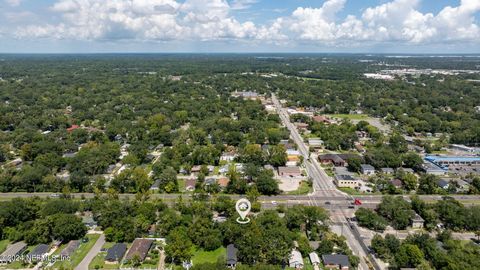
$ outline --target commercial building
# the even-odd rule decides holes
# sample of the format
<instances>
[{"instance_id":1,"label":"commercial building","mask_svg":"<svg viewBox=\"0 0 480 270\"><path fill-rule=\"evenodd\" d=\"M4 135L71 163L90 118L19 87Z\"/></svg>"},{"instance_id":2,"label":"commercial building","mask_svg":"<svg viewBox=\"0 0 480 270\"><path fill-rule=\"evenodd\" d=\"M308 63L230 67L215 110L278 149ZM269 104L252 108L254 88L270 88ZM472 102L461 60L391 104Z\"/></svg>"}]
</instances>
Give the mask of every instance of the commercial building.
<instances>
[{"instance_id":1,"label":"commercial building","mask_svg":"<svg viewBox=\"0 0 480 270\"><path fill-rule=\"evenodd\" d=\"M354 189L360 186L360 180L356 179L350 175L335 175L335 181L336 185L340 188L349 188Z\"/></svg>"},{"instance_id":2,"label":"commercial building","mask_svg":"<svg viewBox=\"0 0 480 270\"><path fill-rule=\"evenodd\" d=\"M426 156L425 159L426 160L440 167L444 168L448 168L448 166L453 165L480 165L480 156L470 156L466 157L460 156Z\"/></svg>"}]
</instances>

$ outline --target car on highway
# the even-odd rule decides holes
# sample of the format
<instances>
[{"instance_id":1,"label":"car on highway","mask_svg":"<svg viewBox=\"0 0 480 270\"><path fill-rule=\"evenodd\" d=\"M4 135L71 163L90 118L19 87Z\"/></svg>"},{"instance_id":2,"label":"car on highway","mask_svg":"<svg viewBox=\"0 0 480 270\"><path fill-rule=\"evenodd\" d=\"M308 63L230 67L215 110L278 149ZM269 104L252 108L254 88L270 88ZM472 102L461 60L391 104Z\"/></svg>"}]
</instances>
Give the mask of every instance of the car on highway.
<instances>
[{"instance_id":1,"label":"car on highway","mask_svg":"<svg viewBox=\"0 0 480 270\"><path fill-rule=\"evenodd\" d=\"M275 201L271 201L272 205L277 205L277 202Z\"/></svg>"},{"instance_id":2,"label":"car on highway","mask_svg":"<svg viewBox=\"0 0 480 270\"><path fill-rule=\"evenodd\" d=\"M329 201L327 201L326 200L325 205L331 205L331 202Z\"/></svg>"},{"instance_id":3,"label":"car on highway","mask_svg":"<svg viewBox=\"0 0 480 270\"><path fill-rule=\"evenodd\" d=\"M60 198L60 194L56 193L52 193L54 194L50 194L49 197L52 198Z\"/></svg>"}]
</instances>

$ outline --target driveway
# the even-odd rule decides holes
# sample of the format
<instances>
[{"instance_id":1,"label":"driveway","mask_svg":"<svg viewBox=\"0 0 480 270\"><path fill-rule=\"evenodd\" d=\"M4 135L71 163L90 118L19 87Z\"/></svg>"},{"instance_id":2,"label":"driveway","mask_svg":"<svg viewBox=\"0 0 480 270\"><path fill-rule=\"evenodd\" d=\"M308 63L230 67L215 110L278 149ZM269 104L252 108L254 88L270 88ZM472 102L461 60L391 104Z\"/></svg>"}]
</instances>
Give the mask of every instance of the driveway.
<instances>
[{"instance_id":1,"label":"driveway","mask_svg":"<svg viewBox=\"0 0 480 270\"><path fill-rule=\"evenodd\" d=\"M106 241L105 240L105 235L103 234L101 234L99 238L82 261L80 263L76 268L75 266L75 270L88 270L88 267L90 263L94 258L101 250Z\"/></svg>"}]
</instances>

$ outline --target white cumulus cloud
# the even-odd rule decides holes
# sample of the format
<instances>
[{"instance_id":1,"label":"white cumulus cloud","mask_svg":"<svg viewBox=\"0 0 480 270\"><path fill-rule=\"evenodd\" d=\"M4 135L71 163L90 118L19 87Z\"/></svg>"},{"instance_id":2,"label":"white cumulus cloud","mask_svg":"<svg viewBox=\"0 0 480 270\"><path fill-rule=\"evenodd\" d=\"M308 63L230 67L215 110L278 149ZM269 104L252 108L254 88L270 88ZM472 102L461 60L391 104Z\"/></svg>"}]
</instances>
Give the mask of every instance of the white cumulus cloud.
<instances>
[{"instance_id":1,"label":"white cumulus cloud","mask_svg":"<svg viewBox=\"0 0 480 270\"><path fill-rule=\"evenodd\" d=\"M275 18L268 22L256 23L249 21L240 21L234 15L234 10L250 8L258 0L108 0L58 0L50 7L51 13L60 18L60 22L40 24L35 23L18 26L12 33L19 38L45 38L87 40L110 40L121 39L146 41L157 40L217 40L228 39L248 41L285 42L293 43L298 42L325 45L349 45L359 43L397 42L407 44L451 43L460 42L480 43L480 27L474 16L480 12L480 0L461 0L457 6L445 6L437 14L420 11L421 0L394 0L365 9L359 16L349 15L339 18L341 12L348 3L347 0L327 0L316 7L298 7L289 15ZM20 0L5 0L10 4L20 3Z\"/></svg>"}]
</instances>

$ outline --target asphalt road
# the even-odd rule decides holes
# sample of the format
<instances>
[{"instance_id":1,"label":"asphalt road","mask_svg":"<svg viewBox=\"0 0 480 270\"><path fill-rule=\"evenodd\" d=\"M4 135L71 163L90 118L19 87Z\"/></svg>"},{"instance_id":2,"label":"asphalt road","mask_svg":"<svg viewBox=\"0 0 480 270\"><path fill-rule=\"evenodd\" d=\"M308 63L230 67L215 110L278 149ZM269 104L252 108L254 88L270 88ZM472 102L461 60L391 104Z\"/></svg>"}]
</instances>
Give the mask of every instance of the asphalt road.
<instances>
[{"instance_id":1,"label":"asphalt road","mask_svg":"<svg viewBox=\"0 0 480 270\"><path fill-rule=\"evenodd\" d=\"M88 270L88 267L91 262L95 257L101 250L106 241L105 240L105 235L102 233L99 238L94 245L90 250L85 257L75 269L76 270Z\"/></svg>"},{"instance_id":2,"label":"asphalt road","mask_svg":"<svg viewBox=\"0 0 480 270\"><path fill-rule=\"evenodd\" d=\"M275 95L276 94L272 94L272 100L277 110L277 112L283 124L290 132L291 137L297 146L299 151L302 155L304 159L304 164L308 175L312 178L313 182L313 186L315 195L327 197L333 197L348 198L349 196L344 193L339 191L335 186L332 178L328 176L318 163L315 156L311 157L310 153L309 148L305 143L302 137L299 133L297 129L290 121L289 116L287 111L280 103Z\"/></svg>"}]
</instances>

